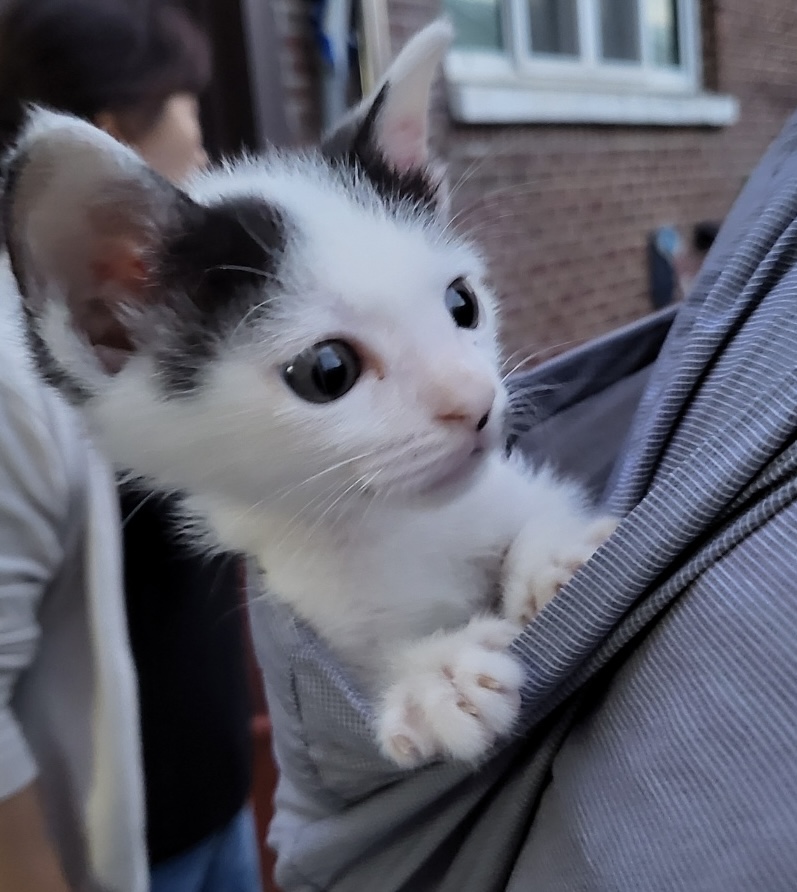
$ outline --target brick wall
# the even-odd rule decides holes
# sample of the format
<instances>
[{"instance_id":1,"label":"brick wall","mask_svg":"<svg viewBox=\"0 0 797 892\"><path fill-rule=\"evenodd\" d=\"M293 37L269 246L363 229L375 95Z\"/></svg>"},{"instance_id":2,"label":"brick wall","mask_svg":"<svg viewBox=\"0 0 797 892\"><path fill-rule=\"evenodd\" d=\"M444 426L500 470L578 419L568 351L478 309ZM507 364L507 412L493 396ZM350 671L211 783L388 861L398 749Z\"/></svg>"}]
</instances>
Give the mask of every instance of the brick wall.
<instances>
[{"instance_id":1,"label":"brick wall","mask_svg":"<svg viewBox=\"0 0 797 892\"><path fill-rule=\"evenodd\" d=\"M315 140L319 134L320 122L319 99L320 92L316 47L310 15L310 4L302 0L273 0L275 23L280 33L281 59L284 89L286 94L288 123L296 140L301 143Z\"/></svg>"},{"instance_id":2,"label":"brick wall","mask_svg":"<svg viewBox=\"0 0 797 892\"><path fill-rule=\"evenodd\" d=\"M480 240L490 261L495 285L502 299L506 349L520 358L539 349L551 352L600 333L651 311L647 288L646 239L651 229L664 224L689 225L701 219L722 218L762 151L797 104L797 6L790 0L704 0L702 7L705 79L708 87L737 96L741 107L740 123L727 129L562 126L456 127L447 119L439 90L435 119L435 146L448 162L459 228ZM312 55L312 34L303 0L276 0L279 19L286 40L284 64L296 137L310 141L318 135L317 72ZM391 0L391 33L396 47L438 12L439 0Z\"/></svg>"}]
</instances>

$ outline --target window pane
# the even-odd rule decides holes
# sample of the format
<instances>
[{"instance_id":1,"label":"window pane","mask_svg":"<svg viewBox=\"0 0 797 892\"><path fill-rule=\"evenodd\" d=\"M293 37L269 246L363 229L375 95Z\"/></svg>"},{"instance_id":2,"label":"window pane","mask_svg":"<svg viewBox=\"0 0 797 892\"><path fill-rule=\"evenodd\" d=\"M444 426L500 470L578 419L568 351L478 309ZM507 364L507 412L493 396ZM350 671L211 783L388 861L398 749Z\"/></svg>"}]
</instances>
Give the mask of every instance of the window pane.
<instances>
[{"instance_id":1,"label":"window pane","mask_svg":"<svg viewBox=\"0 0 797 892\"><path fill-rule=\"evenodd\" d=\"M651 50L651 57L654 64L661 66L676 66L680 64L678 33L677 0L646 0L647 23Z\"/></svg>"},{"instance_id":2,"label":"window pane","mask_svg":"<svg viewBox=\"0 0 797 892\"><path fill-rule=\"evenodd\" d=\"M574 56L579 54L579 46L577 24L576 0L529 0L531 39L532 52L539 53Z\"/></svg>"},{"instance_id":3,"label":"window pane","mask_svg":"<svg viewBox=\"0 0 797 892\"><path fill-rule=\"evenodd\" d=\"M638 0L600 0L601 34L602 55L605 60L639 61L641 57L639 39Z\"/></svg>"},{"instance_id":4,"label":"window pane","mask_svg":"<svg viewBox=\"0 0 797 892\"><path fill-rule=\"evenodd\" d=\"M455 29L455 42L457 46L482 49L503 49L503 33L500 0L446 0L445 6Z\"/></svg>"}]
</instances>

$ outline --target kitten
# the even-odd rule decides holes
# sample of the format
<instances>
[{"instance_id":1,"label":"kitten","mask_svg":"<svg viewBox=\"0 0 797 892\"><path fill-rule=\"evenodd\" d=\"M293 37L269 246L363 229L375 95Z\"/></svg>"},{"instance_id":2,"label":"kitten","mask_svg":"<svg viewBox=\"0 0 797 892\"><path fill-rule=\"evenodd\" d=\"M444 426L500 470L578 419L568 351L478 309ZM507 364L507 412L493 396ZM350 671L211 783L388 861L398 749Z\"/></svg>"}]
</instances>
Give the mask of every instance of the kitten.
<instances>
[{"instance_id":1,"label":"kitten","mask_svg":"<svg viewBox=\"0 0 797 892\"><path fill-rule=\"evenodd\" d=\"M504 457L501 449L506 393L499 373L495 305L478 252L447 226L427 154L427 108L433 76L451 37L448 24L435 22L401 51L382 84L315 152L270 154L233 163L198 177L184 193L163 181L128 150L85 122L43 111L35 112L9 164L4 209L10 262L24 302L41 368L83 412L100 445L119 467L131 469L162 489L184 493L187 516L202 519L214 544L254 555L265 570L270 593L292 606L347 662L376 700L375 730L382 752L404 767L438 756L477 759L510 728L518 710L523 668L505 647L610 532L614 521L594 515L578 487ZM500 581L500 616L491 608Z\"/></svg>"}]
</instances>

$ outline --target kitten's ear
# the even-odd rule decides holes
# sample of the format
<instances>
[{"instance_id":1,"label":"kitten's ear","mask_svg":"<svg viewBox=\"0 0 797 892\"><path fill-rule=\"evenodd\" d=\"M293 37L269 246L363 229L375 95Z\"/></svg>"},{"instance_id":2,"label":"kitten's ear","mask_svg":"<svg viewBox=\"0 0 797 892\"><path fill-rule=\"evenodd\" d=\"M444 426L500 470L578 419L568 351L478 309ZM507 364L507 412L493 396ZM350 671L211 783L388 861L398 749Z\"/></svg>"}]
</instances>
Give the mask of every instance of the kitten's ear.
<instances>
[{"instance_id":1,"label":"kitten's ear","mask_svg":"<svg viewBox=\"0 0 797 892\"><path fill-rule=\"evenodd\" d=\"M64 309L72 327L88 340L107 371L119 370L133 348L119 309L148 303L156 292L152 280L165 232L175 226L194 205L184 194L149 170L133 152L98 129L76 118L35 109L8 164L3 202L3 221L11 264L29 313L35 318L45 315L55 301Z\"/></svg>"},{"instance_id":2,"label":"kitten's ear","mask_svg":"<svg viewBox=\"0 0 797 892\"><path fill-rule=\"evenodd\" d=\"M357 160L367 169L374 158L379 158L400 174L425 168L428 163L428 121L431 89L438 68L453 37L453 28L445 18L432 23L417 34L405 45L388 70L379 86L336 127L322 142L323 151L330 157Z\"/></svg>"}]
</instances>

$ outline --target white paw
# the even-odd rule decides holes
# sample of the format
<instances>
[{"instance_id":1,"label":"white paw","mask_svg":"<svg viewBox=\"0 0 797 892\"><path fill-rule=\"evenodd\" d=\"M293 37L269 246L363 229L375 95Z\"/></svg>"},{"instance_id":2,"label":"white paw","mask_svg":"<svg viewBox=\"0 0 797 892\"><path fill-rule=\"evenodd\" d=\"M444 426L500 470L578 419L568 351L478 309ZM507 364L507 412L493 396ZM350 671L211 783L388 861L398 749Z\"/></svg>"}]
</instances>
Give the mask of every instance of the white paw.
<instances>
[{"instance_id":1,"label":"white paw","mask_svg":"<svg viewBox=\"0 0 797 892\"><path fill-rule=\"evenodd\" d=\"M615 517L602 516L585 524L573 534L563 536L562 541L554 542L541 535L538 521L524 527L514 541L504 560L502 590L503 614L508 620L521 626L530 623L613 532L618 522Z\"/></svg>"},{"instance_id":2,"label":"white paw","mask_svg":"<svg viewBox=\"0 0 797 892\"><path fill-rule=\"evenodd\" d=\"M383 753L402 767L414 767L438 755L467 760L476 760L486 752L497 738L509 731L518 713L523 672L520 663L504 651L519 630L511 624L497 617L476 617L463 629L428 637L410 646L400 654L396 667L395 681L385 692L377 718L377 737Z\"/></svg>"}]
</instances>

